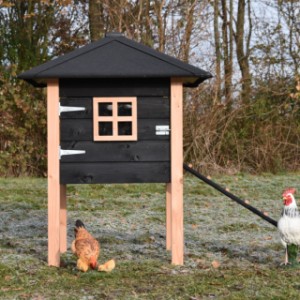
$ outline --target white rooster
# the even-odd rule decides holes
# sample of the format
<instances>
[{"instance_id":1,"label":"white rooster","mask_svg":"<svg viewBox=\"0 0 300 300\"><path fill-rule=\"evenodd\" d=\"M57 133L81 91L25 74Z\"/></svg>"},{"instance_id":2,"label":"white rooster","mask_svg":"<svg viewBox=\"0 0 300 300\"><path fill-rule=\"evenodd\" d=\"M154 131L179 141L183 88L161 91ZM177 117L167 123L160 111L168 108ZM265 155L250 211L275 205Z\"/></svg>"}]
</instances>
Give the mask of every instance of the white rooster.
<instances>
[{"instance_id":1,"label":"white rooster","mask_svg":"<svg viewBox=\"0 0 300 300\"><path fill-rule=\"evenodd\" d=\"M278 228L280 235L281 240L286 250L285 259L284 264L293 263L291 264L297 263L296 259L297 255L298 247L300 244L300 215L295 199L294 195L296 191L294 188L288 188L282 193L284 204L281 216L278 222Z\"/></svg>"}]
</instances>

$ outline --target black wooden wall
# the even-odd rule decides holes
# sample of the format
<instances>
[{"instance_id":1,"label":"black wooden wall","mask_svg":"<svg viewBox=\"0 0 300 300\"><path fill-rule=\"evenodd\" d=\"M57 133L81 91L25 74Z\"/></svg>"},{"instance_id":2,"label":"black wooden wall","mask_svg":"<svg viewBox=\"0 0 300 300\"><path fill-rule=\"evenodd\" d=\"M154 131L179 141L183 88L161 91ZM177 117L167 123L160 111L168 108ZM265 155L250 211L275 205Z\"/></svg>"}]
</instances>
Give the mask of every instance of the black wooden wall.
<instances>
[{"instance_id":1,"label":"black wooden wall","mask_svg":"<svg viewBox=\"0 0 300 300\"><path fill-rule=\"evenodd\" d=\"M156 135L155 125L169 125L170 119L170 79L161 79L74 79L60 79L60 103L64 106L77 106L86 107L85 111L62 113L60 119L60 144L62 149L85 150L86 154L66 156L62 156L60 162L60 184L78 183L137 183L170 182L170 137L166 135ZM93 122L92 101L93 97L104 97L107 96L133 96L137 97L138 123L138 142L93 142Z\"/></svg>"}]
</instances>

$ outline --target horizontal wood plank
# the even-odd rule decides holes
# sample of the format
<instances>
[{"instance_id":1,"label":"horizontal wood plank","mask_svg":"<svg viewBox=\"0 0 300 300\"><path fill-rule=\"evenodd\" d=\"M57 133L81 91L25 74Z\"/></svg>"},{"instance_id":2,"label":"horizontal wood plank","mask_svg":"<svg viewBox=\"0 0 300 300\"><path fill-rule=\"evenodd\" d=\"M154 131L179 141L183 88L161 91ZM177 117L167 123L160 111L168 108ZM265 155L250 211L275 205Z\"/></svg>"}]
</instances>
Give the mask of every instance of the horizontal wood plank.
<instances>
[{"instance_id":1,"label":"horizontal wood plank","mask_svg":"<svg viewBox=\"0 0 300 300\"><path fill-rule=\"evenodd\" d=\"M68 141L93 141L93 124L92 119L61 119L60 126L60 134L61 142ZM165 135L156 135L156 131L155 129L156 125L169 125L169 119L138 119L138 141L145 140L169 140L171 136Z\"/></svg>"},{"instance_id":2,"label":"horizontal wood plank","mask_svg":"<svg viewBox=\"0 0 300 300\"><path fill-rule=\"evenodd\" d=\"M65 150L85 150L86 154L62 156L60 161L61 163L68 162L131 162L170 161L170 144L168 140L162 141L150 141L128 142L93 142L89 141L71 142L61 142L61 148Z\"/></svg>"},{"instance_id":3,"label":"horizontal wood plank","mask_svg":"<svg viewBox=\"0 0 300 300\"><path fill-rule=\"evenodd\" d=\"M106 78L104 79L60 79L59 83L60 87L60 97L93 97L116 96L169 96L170 92L170 78L153 78L155 79L147 78Z\"/></svg>"},{"instance_id":4,"label":"horizontal wood plank","mask_svg":"<svg viewBox=\"0 0 300 300\"><path fill-rule=\"evenodd\" d=\"M170 182L170 163L166 162L157 162L143 163L139 162L123 163L114 163L60 163L60 176L61 184L79 184L110 183L166 183Z\"/></svg>"},{"instance_id":5,"label":"horizontal wood plank","mask_svg":"<svg viewBox=\"0 0 300 300\"><path fill-rule=\"evenodd\" d=\"M145 119L162 119L166 118L166 119L170 118L170 102L168 97L138 97L137 100L138 118ZM69 112L61 113L61 119L84 118L93 118L92 97L86 97L74 98L61 98L60 102L62 106L68 106L83 107L87 110L83 111L73 112Z\"/></svg>"},{"instance_id":6,"label":"horizontal wood plank","mask_svg":"<svg viewBox=\"0 0 300 300\"><path fill-rule=\"evenodd\" d=\"M138 118L143 119L169 119L170 117L170 101L168 97L139 97L138 100L138 106L137 104L138 112Z\"/></svg>"}]
</instances>

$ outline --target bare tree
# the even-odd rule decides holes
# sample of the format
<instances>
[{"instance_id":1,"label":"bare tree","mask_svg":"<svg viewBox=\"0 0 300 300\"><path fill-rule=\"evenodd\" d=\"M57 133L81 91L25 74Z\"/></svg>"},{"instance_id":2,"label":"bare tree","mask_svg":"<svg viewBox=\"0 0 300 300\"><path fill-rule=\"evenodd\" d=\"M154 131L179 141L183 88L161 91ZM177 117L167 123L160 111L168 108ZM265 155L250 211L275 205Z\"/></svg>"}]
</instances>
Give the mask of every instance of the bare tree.
<instances>
[{"instance_id":1,"label":"bare tree","mask_svg":"<svg viewBox=\"0 0 300 300\"><path fill-rule=\"evenodd\" d=\"M293 0L288 1L278 0L278 9L285 22L288 31L288 35L284 35L286 38L286 42L288 49L288 53L291 58L293 66L292 66L295 77L299 76L300 72L300 1L291 1Z\"/></svg>"},{"instance_id":2,"label":"bare tree","mask_svg":"<svg viewBox=\"0 0 300 300\"><path fill-rule=\"evenodd\" d=\"M220 43L219 22L218 23L219 16L219 0L214 0L214 34L215 54L216 59L215 74L215 94L213 99L215 104L220 101L221 95L221 47Z\"/></svg>"},{"instance_id":3,"label":"bare tree","mask_svg":"<svg viewBox=\"0 0 300 300\"><path fill-rule=\"evenodd\" d=\"M231 103L232 97L232 63L230 51L231 48L229 43L229 39L228 28L230 28L231 24L229 24L228 18L228 14L227 1L225 0L221 0L222 14L222 28L223 50L224 72L224 89L225 101L227 104Z\"/></svg>"},{"instance_id":4,"label":"bare tree","mask_svg":"<svg viewBox=\"0 0 300 300\"><path fill-rule=\"evenodd\" d=\"M156 0L154 2L154 13L156 17L156 21L158 33L158 39L159 43L158 50L162 52L164 52L165 48L166 32L166 22L167 12L163 12L163 11L165 4L165 0L160 1Z\"/></svg>"},{"instance_id":5,"label":"bare tree","mask_svg":"<svg viewBox=\"0 0 300 300\"><path fill-rule=\"evenodd\" d=\"M102 37L103 37L104 29L104 12L103 1L101 0L89 0L89 12L88 10L90 38L92 42L98 40Z\"/></svg>"},{"instance_id":6,"label":"bare tree","mask_svg":"<svg viewBox=\"0 0 300 300\"><path fill-rule=\"evenodd\" d=\"M191 39L192 33L194 26L194 15L197 2L196 0L188 0L186 4L186 8L184 13L184 17L186 20L185 28L183 36L182 50L182 54L181 56L183 61L188 62L189 60L191 43Z\"/></svg>"},{"instance_id":7,"label":"bare tree","mask_svg":"<svg viewBox=\"0 0 300 300\"><path fill-rule=\"evenodd\" d=\"M249 30L247 37L245 34L245 29L244 31L245 24L246 4L246 0L238 0L238 7L236 27L236 32L235 36L236 44L236 53L238 62L242 76L242 99L244 103L248 103L251 95L251 76L249 63L250 47L250 43L252 31L251 8L250 4L250 0L247 1L248 7L247 13Z\"/></svg>"}]
</instances>

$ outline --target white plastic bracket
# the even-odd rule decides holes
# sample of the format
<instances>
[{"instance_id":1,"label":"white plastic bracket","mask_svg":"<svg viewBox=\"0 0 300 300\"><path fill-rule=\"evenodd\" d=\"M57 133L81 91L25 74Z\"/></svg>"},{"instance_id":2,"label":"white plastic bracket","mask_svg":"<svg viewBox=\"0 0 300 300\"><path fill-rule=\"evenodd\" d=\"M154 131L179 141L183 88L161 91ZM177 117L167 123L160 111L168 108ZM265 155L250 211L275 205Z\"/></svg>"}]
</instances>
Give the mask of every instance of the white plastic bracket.
<instances>
[{"instance_id":1,"label":"white plastic bracket","mask_svg":"<svg viewBox=\"0 0 300 300\"><path fill-rule=\"evenodd\" d=\"M59 115L60 117L61 113L66 112L84 111L87 109L84 107L77 107L65 106L61 106L59 103Z\"/></svg>"},{"instance_id":2,"label":"white plastic bracket","mask_svg":"<svg viewBox=\"0 0 300 300\"><path fill-rule=\"evenodd\" d=\"M71 155L77 155L84 154L87 152L84 150L65 150L60 148L62 147L59 147L59 158L61 159L62 156Z\"/></svg>"}]
</instances>

